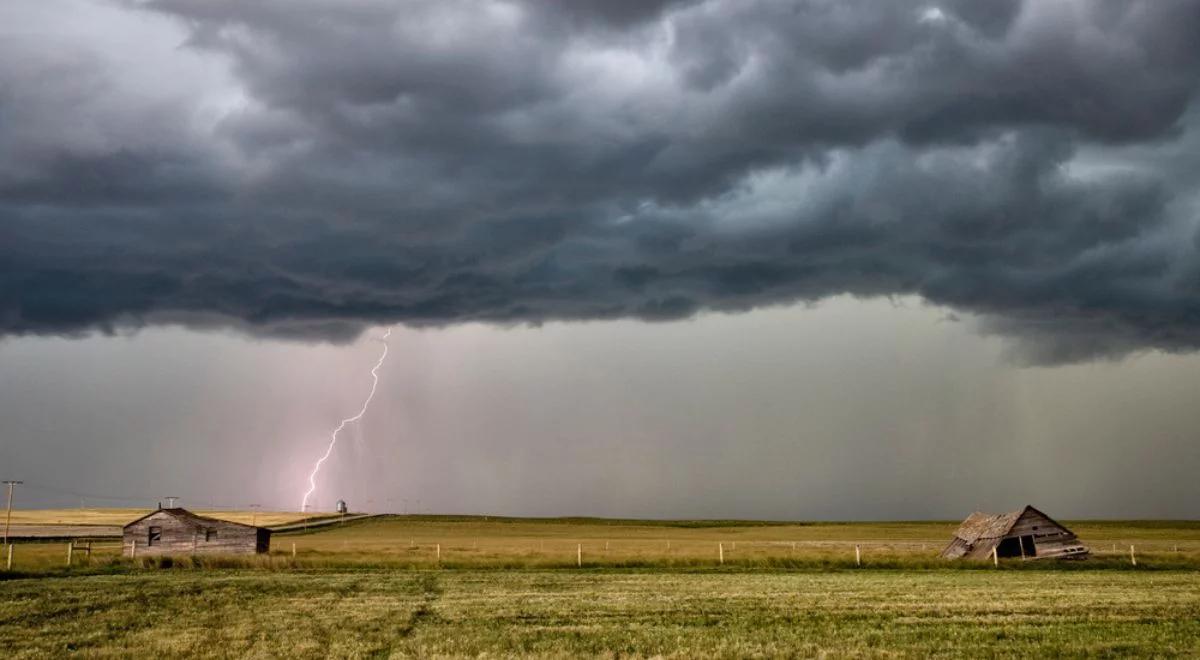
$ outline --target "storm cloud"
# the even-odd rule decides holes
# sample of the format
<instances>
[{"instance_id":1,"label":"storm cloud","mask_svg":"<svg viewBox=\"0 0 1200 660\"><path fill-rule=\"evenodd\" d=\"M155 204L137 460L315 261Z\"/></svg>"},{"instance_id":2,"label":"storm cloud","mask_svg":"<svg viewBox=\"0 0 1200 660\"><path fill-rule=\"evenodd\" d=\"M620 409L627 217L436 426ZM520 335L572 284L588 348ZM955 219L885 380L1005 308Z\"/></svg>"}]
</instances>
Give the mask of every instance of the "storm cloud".
<instances>
[{"instance_id":1,"label":"storm cloud","mask_svg":"<svg viewBox=\"0 0 1200 660\"><path fill-rule=\"evenodd\" d=\"M1044 364L1145 351L1200 349L1200 102L1200 4L1189 1L1007 2L733 1L588 2L132 0L112 3L16 1L0 13L0 333L73 334L162 323L229 326L276 336L345 340L372 324L516 323L579 319L677 319L705 310L736 311L840 295L920 297L983 318L982 330L1011 338L1020 358Z\"/></svg>"}]
</instances>

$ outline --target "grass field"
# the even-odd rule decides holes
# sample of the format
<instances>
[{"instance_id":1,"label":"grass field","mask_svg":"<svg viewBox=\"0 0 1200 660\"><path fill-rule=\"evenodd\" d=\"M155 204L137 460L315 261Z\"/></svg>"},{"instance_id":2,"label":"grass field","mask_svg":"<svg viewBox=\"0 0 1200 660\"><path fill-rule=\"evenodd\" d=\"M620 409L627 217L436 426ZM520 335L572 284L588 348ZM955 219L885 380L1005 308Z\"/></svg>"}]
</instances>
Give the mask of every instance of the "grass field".
<instances>
[{"instance_id":1,"label":"grass field","mask_svg":"<svg viewBox=\"0 0 1200 660\"><path fill-rule=\"evenodd\" d=\"M8 657L50 657L77 651L90 656L333 657L536 655L546 656L612 655L699 657L852 655L969 656L1200 655L1200 574L1193 571L1135 572L876 571L784 572L617 570L561 571L367 570L272 573L257 571L158 571L131 575L19 580L0 583L0 646Z\"/></svg>"},{"instance_id":2,"label":"grass field","mask_svg":"<svg viewBox=\"0 0 1200 660\"><path fill-rule=\"evenodd\" d=\"M530 520L469 517L401 516L362 520L315 531L274 535L269 557L122 560L117 543L96 544L90 560L76 551L72 568L65 567L65 543L17 544L13 572L0 574L0 651L14 657L151 655L337 657L525 655L741 656L881 655L1194 656L1200 654L1200 522L1142 521L1069 523L1095 553L1083 562L1002 561L999 570L984 562L946 562L936 556L955 526L940 522L791 524L697 521ZM1138 547L1138 567L1129 563L1128 545ZM855 565L854 546L862 548L862 567Z\"/></svg>"},{"instance_id":3,"label":"grass field","mask_svg":"<svg viewBox=\"0 0 1200 660\"><path fill-rule=\"evenodd\" d=\"M93 525L102 526L123 525L154 510L152 509L105 508L65 508L63 509L45 509L13 510L11 519L12 525ZM196 510L197 514L210 517L248 524L254 522L263 526L279 525L297 521L303 518L303 514L292 512L209 510Z\"/></svg>"},{"instance_id":4,"label":"grass field","mask_svg":"<svg viewBox=\"0 0 1200 660\"><path fill-rule=\"evenodd\" d=\"M310 531L274 535L270 558L204 560L201 565L289 568L541 568L598 567L621 568L677 568L731 566L766 568L835 568L856 566L855 547L859 546L863 567L912 568L981 567L975 562L945 562L937 557L956 525L940 522L861 523L767 523L724 521L634 521L591 519L520 519L438 516L384 516ZM1093 550L1093 559L1069 565L1011 561L1005 565L1068 570L1127 566L1130 545L1135 545L1141 567L1200 569L1200 523L1184 521L1126 521L1070 523ZM14 552L14 570L26 573L65 571L65 542L19 544ZM74 553L74 570L127 568L119 559L120 541L95 542L90 563L79 553ZM188 558L172 561L185 566L193 563Z\"/></svg>"}]
</instances>

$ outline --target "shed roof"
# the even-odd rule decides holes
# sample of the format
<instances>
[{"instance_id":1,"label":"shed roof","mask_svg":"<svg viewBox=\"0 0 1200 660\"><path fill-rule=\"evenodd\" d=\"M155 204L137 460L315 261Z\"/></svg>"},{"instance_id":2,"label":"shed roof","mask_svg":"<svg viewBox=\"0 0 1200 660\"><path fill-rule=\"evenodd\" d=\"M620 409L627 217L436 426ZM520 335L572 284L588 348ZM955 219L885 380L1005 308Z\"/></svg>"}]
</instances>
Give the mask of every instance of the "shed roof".
<instances>
[{"instance_id":1,"label":"shed roof","mask_svg":"<svg viewBox=\"0 0 1200 660\"><path fill-rule=\"evenodd\" d=\"M214 518L199 515L185 509L177 507L178 508L165 508L157 509L128 523L123 527L127 528L154 515L161 513L166 513L179 519L194 523L198 525L229 525L256 529L260 529L252 525Z\"/></svg>"},{"instance_id":2,"label":"shed roof","mask_svg":"<svg viewBox=\"0 0 1200 660\"><path fill-rule=\"evenodd\" d=\"M989 514L976 511L969 515L960 526L955 536L973 544L982 538L1000 538L1005 536L1025 511L1025 508L1015 511L999 514Z\"/></svg>"},{"instance_id":3,"label":"shed roof","mask_svg":"<svg viewBox=\"0 0 1200 660\"><path fill-rule=\"evenodd\" d=\"M1043 517L1051 523L1068 532L1066 527L1043 512L1029 504L1020 509L1002 514L990 514L979 512L974 512L965 519L955 534L956 538L962 539L969 544L974 544L981 539L997 539L1007 537L1012 529L1024 514L1032 512Z\"/></svg>"}]
</instances>

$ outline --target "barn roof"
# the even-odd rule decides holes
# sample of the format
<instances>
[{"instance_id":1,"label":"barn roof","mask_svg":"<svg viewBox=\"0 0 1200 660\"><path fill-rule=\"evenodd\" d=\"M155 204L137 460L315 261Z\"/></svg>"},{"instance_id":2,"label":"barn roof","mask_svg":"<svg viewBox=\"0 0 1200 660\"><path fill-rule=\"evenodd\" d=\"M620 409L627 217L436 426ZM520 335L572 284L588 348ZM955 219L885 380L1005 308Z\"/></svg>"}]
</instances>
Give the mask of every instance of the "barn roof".
<instances>
[{"instance_id":1,"label":"barn roof","mask_svg":"<svg viewBox=\"0 0 1200 660\"><path fill-rule=\"evenodd\" d=\"M159 513L166 513L174 517L200 525L228 525L258 529L258 528L252 525L198 515L181 507L175 508L160 508L136 519L126 524L126 528Z\"/></svg>"},{"instance_id":2,"label":"barn roof","mask_svg":"<svg viewBox=\"0 0 1200 660\"><path fill-rule=\"evenodd\" d=\"M974 545L979 539L998 539L1007 536L1019 519L1027 512L1033 512L1041 515L1052 523L1065 530L1067 528L1043 512L1030 505L1026 506L1020 509L1002 514L990 514L979 512L972 513L963 522L954 536Z\"/></svg>"},{"instance_id":3,"label":"barn roof","mask_svg":"<svg viewBox=\"0 0 1200 660\"><path fill-rule=\"evenodd\" d=\"M1000 514L988 514L976 511L969 515L960 526L955 536L971 544L975 543L982 538L999 538L1005 536L1024 512L1025 508L1016 511Z\"/></svg>"}]
</instances>

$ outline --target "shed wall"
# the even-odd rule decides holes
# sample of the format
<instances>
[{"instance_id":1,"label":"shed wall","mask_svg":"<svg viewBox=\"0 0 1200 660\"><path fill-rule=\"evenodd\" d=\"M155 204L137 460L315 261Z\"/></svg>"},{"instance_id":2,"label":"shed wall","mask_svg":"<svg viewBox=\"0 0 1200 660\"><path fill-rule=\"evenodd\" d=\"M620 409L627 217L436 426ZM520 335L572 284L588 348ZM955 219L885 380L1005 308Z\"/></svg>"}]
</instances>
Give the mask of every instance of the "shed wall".
<instances>
[{"instance_id":1,"label":"shed wall","mask_svg":"<svg viewBox=\"0 0 1200 660\"><path fill-rule=\"evenodd\" d=\"M943 550L941 556L948 558L988 559L994 549L1005 539L1032 535L1037 553L1029 558L1076 557L1087 556L1087 548L1082 545L1076 535L1032 507L1027 507L1007 531L998 536L980 537L972 545L961 538L957 537Z\"/></svg>"},{"instance_id":2,"label":"shed wall","mask_svg":"<svg viewBox=\"0 0 1200 660\"><path fill-rule=\"evenodd\" d=\"M219 521L201 521L163 511L153 514L126 527L123 535L124 553L128 556L154 556L172 554L249 554L268 551L270 535L269 530ZM157 545L149 545L150 527L161 527L161 536ZM206 540L206 529L216 532Z\"/></svg>"}]
</instances>

